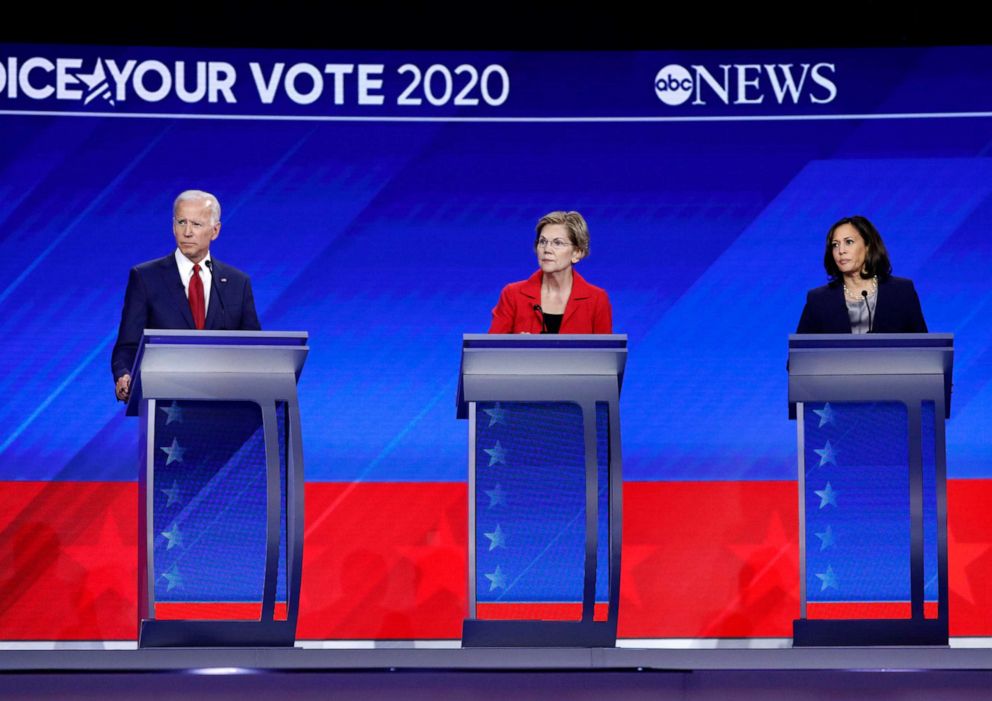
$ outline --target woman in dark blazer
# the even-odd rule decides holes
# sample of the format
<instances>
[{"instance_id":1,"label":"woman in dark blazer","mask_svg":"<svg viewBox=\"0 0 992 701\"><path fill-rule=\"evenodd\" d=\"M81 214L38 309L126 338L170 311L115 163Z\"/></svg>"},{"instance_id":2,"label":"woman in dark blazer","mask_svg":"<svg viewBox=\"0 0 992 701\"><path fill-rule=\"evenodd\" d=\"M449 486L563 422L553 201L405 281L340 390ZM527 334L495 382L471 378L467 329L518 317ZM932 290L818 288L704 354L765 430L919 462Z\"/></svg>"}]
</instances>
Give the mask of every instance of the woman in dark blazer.
<instances>
[{"instance_id":1,"label":"woman in dark blazer","mask_svg":"<svg viewBox=\"0 0 992 701\"><path fill-rule=\"evenodd\" d=\"M889 258L881 236L869 220L860 215L841 219L831 227L827 235L824 265L830 281L827 285L810 290L796 333L926 333L927 329L917 294L911 280L892 276Z\"/></svg>"},{"instance_id":2,"label":"woman in dark blazer","mask_svg":"<svg viewBox=\"0 0 992 701\"><path fill-rule=\"evenodd\" d=\"M534 247L540 268L527 279L507 285L502 291L497 305L493 310L489 333L550 333L575 334L612 333L612 313L608 296L604 290L588 283L574 269L574 265L589 254L589 231L584 218L577 212L554 211L542 217L537 224Z\"/></svg>"}]
</instances>

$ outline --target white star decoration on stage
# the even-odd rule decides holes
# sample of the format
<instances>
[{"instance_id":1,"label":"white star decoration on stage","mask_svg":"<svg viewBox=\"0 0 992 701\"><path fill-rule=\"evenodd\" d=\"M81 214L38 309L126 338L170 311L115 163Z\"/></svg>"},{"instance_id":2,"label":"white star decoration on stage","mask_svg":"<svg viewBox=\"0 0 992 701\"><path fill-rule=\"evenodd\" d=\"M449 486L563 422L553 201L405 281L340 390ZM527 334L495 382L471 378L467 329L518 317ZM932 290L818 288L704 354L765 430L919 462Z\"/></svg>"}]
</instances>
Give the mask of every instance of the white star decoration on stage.
<instances>
[{"instance_id":1,"label":"white star decoration on stage","mask_svg":"<svg viewBox=\"0 0 992 701\"><path fill-rule=\"evenodd\" d=\"M506 548L505 539L505 535L498 523L494 531L484 533L485 537L490 540L489 552L498 547Z\"/></svg>"},{"instance_id":2,"label":"white star decoration on stage","mask_svg":"<svg viewBox=\"0 0 992 701\"><path fill-rule=\"evenodd\" d=\"M182 462L185 449L179 445L177 439L174 438L170 447L159 447L168 456L166 466L174 462Z\"/></svg>"},{"instance_id":3,"label":"white star decoration on stage","mask_svg":"<svg viewBox=\"0 0 992 701\"><path fill-rule=\"evenodd\" d=\"M179 493L180 491L177 482L174 480L171 487L167 489L162 487L161 491L167 495L168 499L166 506L167 507L179 502Z\"/></svg>"},{"instance_id":4,"label":"white star decoration on stage","mask_svg":"<svg viewBox=\"0 0 992 701\"><path fill-rule=\"evenodd\" d=\"M836 425L835 414L829 403L826 403L822 409L814 409L813 412L819 416L820 420L818 426L822 428L825 424L832 423Z\"/></svg>"},{"instance_id":5,"label":"white star decoration on stage","mask_svg":"<svg viewBox=\"0 0 992 701\"><path fill-rule=\"evenodd\" d=\"M836 467L836 455L834 450L829 441L828 440L822 449L814 449L815 453L820 456L819 466L822 466L828 463L833 463Z\"/></svg>"},{"instance_id":6,"label":"white star decoration on stage","mask_svg":"<svg viewBox=\"0 0 992 701\"><path fill-rule=\"evenodd\" d=\"M824 532L816 532L815 534L821 541L820 552L835 544L834 536L830 525L827 526Z\"/></svg>"},{"instance_id":7,"label":"white star decoration on stage","mask_svg":"<svg viewBox=\"0 0 992 701\"><path fill-rule=\"evenodd\" d=\"M497 424L501 424L506 425L506 411L502 409L498 401L493 409L485 409L484 412L489 415L490 419L488 426L491 427Z\"/></svg>"},{"instance_id":8,"label":"white star decoration on stage","mask_svg":"<svg viewBox=\"0 0 992 701\"><path fill-rule=\"evenodd\" d=\"M499 463L506 464L506 450L501 445L500 441L497 440L493 448L484 450L490 457L488 465L489 467Z\"/></svg>"},{"instance_id":9,"label":"white star decoration on stage","mask_svg":"<svg viewBox=\"0 0 992 701\"><path fill-rule=\"evenodd\" d=\"M166 426L174 422L183 423L183 410L174 400L169 407L160 407L160 410L164 412L167 415Z\"/></svg>"},{"instance_id":10,"label":"white star decoration on stage","mask_svg":"<svg viewBox=\"0 0 992 701\"><path fill-rule=\"evenodd\" d=\"M829 504L836 507L837 503L836 499L839 492L833 489L829 481L823 490L814 490L814 493L821 498L819 508L822 509Z\"/></svg>"},{"instance_id":11,"label":"white star decoration on stage","mask_svg":"<svg viewBox=\"0 0 992 701\"><path fill-rule=\"evenodd\" d=\"M506 577L498 564L495 570L493 573L487 573L484 575L490 582L490 587L489 591L493 591L496 589L506 589Z\"/></svg>"},{"instance_id":12,"label":"white star decoration on stage","mask_svg":"<svg viewBox=\"0 0 992 701\"><path fill-rule=\"evenodd\" d=\"M838 588L836 575L831 566L828 566L826 572L822 573L816 573L815 576L821 580L821 592L829 588Z\"/></svg>"},{"instance_id":13,"label":"white star decoration on stage","mask_svg":"<svg viewBox=\"0 0 992 701\"><path fill-rule=\"evenodd\" d=\"M178 566L173 564L173 567L162 575L168 581L167 591L170 591L174 588L183 588L182 578L178 570Z\"/></svg>"},{"instance_id":14,"label":"white star decoration on stage","mask_svg":"<svg viewBox=\"0 0 992 701\"><path fill-rule=\"evenodd\" d=\"M167 550L171 550L175 546L182 546L182 535L177 525L173 523L171 530L163 531L162 534L166 539L168 541Z\"/></svg>"},{"instance_id":15,"label":"white star decoration on stage","mask_svg":"<svg viewBox=\"0 0 992 701\"><path fill-rule=\"evenodd\" d=\"M485 490L485 494L489 497L489 502L488 509L498 505L506 505L506 492L498 482L492 490Z\"/></svg>"}]
</instances>

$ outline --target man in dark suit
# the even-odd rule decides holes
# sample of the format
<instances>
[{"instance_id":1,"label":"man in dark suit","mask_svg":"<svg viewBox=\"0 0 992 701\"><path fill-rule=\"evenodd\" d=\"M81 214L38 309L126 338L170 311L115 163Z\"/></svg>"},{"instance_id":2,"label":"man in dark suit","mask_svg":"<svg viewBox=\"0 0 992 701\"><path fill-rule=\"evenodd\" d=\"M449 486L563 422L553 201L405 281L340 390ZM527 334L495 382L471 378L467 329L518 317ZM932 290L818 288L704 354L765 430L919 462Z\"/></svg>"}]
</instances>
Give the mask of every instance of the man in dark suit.
<instances>
[{"instance_id":1,"label":"man in dark suit","mask_svg":"<svg viewBox=\"0 0 992 701\"><path fill-rule=\"evenodd\" d=\"M130 272L117 340L111 360L117 399L127 402L130 394L132 367L144 329L260 330L249 277L241 271L211 258L209 244L218 237L221 226L219 201L212 194L197 190L189 190L180 194L174 202L172 227L178 248L170 255L134 266Z\"/></svg>"}]
</instances>

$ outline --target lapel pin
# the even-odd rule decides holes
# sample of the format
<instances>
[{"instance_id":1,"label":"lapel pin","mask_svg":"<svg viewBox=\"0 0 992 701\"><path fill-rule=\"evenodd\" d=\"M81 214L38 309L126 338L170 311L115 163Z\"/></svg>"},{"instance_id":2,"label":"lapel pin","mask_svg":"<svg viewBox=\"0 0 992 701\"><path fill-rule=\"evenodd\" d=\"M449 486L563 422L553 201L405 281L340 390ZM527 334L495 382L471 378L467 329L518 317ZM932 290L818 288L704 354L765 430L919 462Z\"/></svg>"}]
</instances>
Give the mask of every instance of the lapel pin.
<instances>
[{"instance_id":1,"label":"lapel pin","mask_svg":"<svg viewBox=\"0 0 992 701\"><path fill-rule=\"evenodd\" d=\"M227 278L222 278L219 280L223 283L225 283L227 282Z\"/></svg>"}]
</instances>

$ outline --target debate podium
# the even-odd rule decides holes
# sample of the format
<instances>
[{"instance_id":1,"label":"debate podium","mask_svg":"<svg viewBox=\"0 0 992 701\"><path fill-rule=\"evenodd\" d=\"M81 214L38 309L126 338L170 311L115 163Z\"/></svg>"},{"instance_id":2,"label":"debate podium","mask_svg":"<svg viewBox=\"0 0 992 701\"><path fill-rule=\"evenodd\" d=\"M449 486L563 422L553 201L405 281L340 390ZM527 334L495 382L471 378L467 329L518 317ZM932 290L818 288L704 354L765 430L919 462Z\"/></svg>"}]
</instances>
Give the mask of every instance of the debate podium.
<instances>
[{"instance_id":1,"label":"debate podium","mask_svg":"<svg viewBox=\"0 0 992 701\"><path fill-rule=\"evenodd\" d=\"M296 386L308 352L306 332L145 330L136 358L127 415L140 418L138 581L139 647L232 646L293 646L298 618L304 527L304 478L300 420Z\"/></svg>"},{"instance_id":2,"label":"debate podium","mask_svg":"<svg viewBox=\"0 0 992 701\"><path fill-rule=\"evenodd\" d=\"M948 645L948 613L945 418L949 417L953 353L953 334L799 334L789 336L789 416L797 421L801 611L794 628L794 646L907 645Z\"/></svg>"},{"instance_id":3,"label":"debate podium","mask_svg":"<svg viewBox=\"0 0 992 701\"><path fill-rule=\"evenodd\" d=\"M615 647L619 596L622 510L622 483L619 402L628 344L625 335L508 335L466 334L463 338L456 416L469 421L468 617L463 624L463 647L526 646Z\"/></svg>"}]
</instances>

